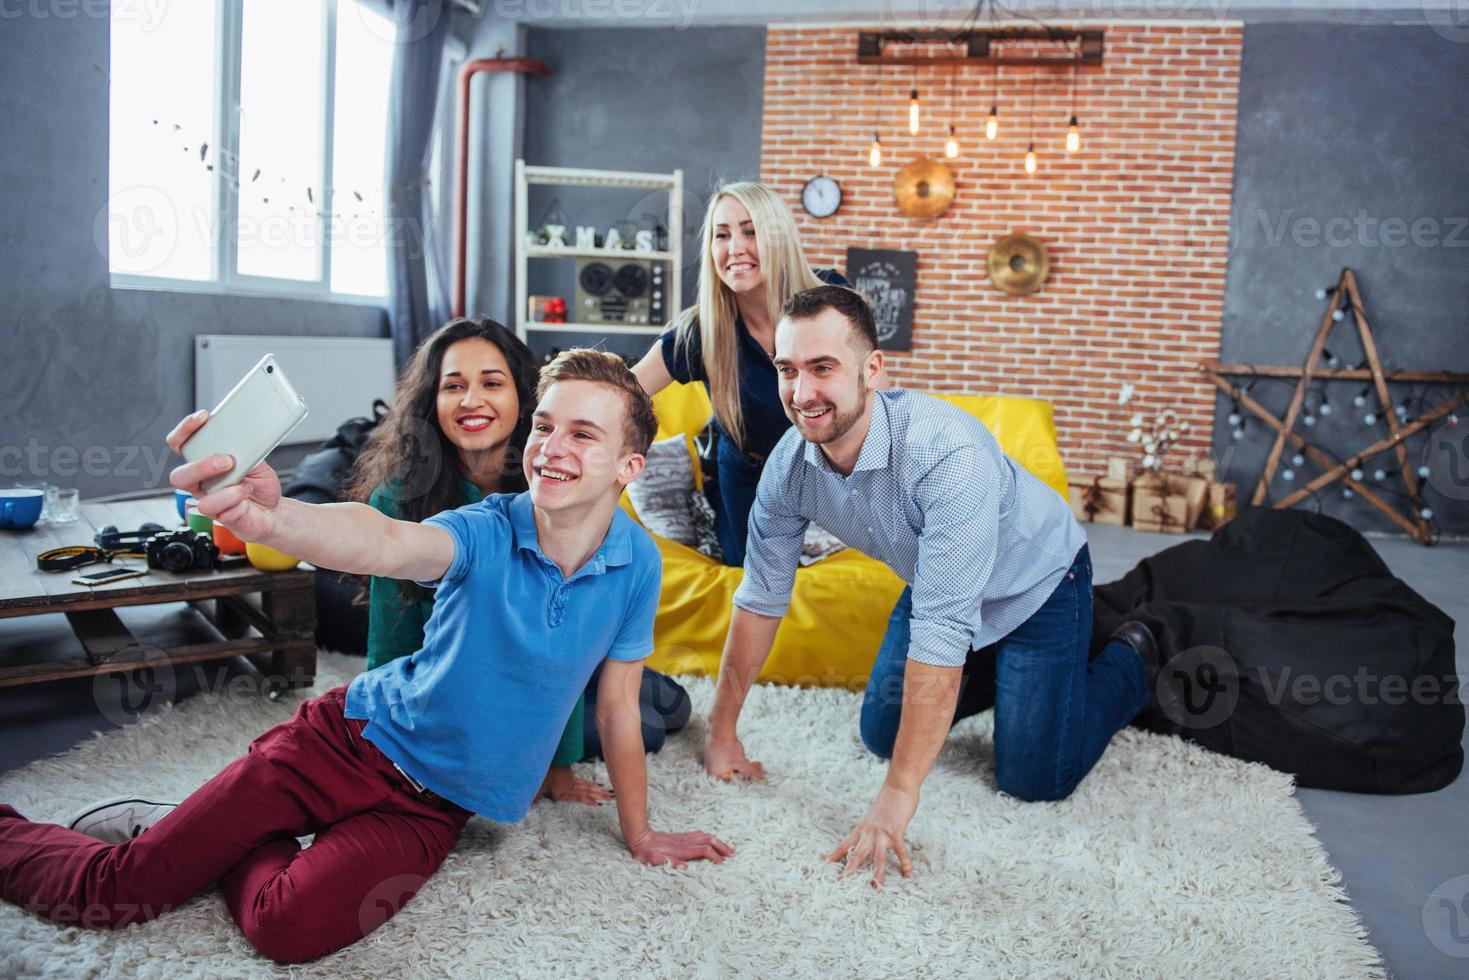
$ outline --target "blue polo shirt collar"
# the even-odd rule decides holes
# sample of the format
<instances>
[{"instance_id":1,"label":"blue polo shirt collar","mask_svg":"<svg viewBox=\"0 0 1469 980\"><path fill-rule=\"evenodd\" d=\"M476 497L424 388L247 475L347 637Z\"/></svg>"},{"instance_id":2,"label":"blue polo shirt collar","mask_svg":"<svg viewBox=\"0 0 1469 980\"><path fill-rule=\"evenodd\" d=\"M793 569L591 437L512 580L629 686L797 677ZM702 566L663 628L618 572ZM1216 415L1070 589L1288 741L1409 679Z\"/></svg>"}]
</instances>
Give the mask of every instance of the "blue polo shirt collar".
<instances>
[{"instance_id":1,"label":"blue polo shirt collar","mask_svg":"<svg viewBox=\"0 0 1469 980\"><path fill-rule=\"evenodd\" d=\"M879 392L873 392L869 427L853 471L888 469L891 461L891 429L886 401ZM807 442L805 448L805 458L808 464L835 473L828 458L817 443Z\"/></svg>"},{"instance_id":2,"label":"blue polo shirt collar","mask_svg":"<svg viewBox=\"0 0 1469 980\"><path fill-rule=\"evenodd\" d=\"M593 556L573 577L579 577L586 574L603 574L607 568L629 564L632 559L632 545L625 516L618 507L614 512L612 521L601 545ZM526 491L519 494L511 501L508 512L514 543L517 549L530 552L545 563L551 563L539 547L538 535L530 493Z\"/></svg>"}]
</instances>

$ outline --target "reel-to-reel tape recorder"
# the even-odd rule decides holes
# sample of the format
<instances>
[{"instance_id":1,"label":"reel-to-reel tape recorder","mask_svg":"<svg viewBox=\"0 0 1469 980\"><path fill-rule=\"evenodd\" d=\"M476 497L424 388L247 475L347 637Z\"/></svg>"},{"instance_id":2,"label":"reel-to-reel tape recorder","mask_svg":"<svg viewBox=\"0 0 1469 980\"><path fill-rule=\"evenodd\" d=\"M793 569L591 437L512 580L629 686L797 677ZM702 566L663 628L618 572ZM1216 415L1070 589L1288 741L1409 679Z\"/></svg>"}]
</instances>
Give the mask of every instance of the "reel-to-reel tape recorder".
<instances>
[{"instance_id":1,"label":"reel-to-reel tape recorder","mask_svg":"<svg viewBox=\"0 0 1469 980\"><path fill-rule=\"evenodd\" d=\"M667 296L667 264L660 261L637 259L606 261L599 259L577 258L574 320L586 323L602 323L660 327L668 321Z\"/></svg>"}]
</instances>

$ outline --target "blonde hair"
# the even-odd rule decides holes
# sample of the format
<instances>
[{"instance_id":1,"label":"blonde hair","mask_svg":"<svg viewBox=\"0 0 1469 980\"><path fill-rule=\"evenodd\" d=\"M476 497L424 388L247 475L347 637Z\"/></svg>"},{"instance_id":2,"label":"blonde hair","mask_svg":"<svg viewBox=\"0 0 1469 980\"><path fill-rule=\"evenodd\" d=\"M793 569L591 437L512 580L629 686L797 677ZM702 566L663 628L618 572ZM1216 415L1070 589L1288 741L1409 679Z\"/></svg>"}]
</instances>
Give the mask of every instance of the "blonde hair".
<instances>
[{"instance_id":1,"label":"blonde hair","mask_svg":"<svg viewBox=\"0 0 1469 980\"><path fill-rule=\"evenodd\" d=\"M682 312L676 328L675 351L684 351L697 331L714 414L723 429L743 452L744 431L739 389L738 340L735 328L738 313L734 295L720 278L713 259L714 212L721 199L729 197L746 207L754 226L770 321L777 323L783 304L797 293L823 284L811 270L801 246L793 215L775 192L763 184L745 181L721 185L710 199L701 230L702 250L697 305Z\"/></svg>"},{"instance_id":2,"label":"blonde hair","mask_svg":"<svg viewBox=\"0 0 1469 980\"><path fill-rule=\"evenodd\" d=\"M657 420L651 399L620 355L588 348L574 348L561 351L551 362L541 368L535 396L539 401L550 387L557 382L579 380L600 384L620 392L626 404L623 439L625 447L640 455L646 455L657 430Z\"/></svg>"}]
</instances>

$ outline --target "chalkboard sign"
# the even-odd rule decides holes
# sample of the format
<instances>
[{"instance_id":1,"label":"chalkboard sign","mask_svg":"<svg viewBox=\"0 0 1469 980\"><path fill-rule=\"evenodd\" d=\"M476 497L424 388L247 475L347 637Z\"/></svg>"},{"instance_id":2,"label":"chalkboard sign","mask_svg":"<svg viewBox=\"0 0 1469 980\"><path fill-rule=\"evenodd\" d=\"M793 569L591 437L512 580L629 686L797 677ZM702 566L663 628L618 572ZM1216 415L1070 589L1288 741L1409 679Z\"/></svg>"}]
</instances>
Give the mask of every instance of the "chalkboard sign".
<instances>
[{"instance_id":1,"label":"chalkboard sign","mask_svg":"<svg viewBox=\"0 0 1469 980\"><path fill-rule=\"evenodd\" d=\"M880 349L906 351L911 349L913 304L916 282L916 252L910 251L849 248L847 252L847 277L855 289L863 294L873 307Z\"/></svg>"}]
</instances>

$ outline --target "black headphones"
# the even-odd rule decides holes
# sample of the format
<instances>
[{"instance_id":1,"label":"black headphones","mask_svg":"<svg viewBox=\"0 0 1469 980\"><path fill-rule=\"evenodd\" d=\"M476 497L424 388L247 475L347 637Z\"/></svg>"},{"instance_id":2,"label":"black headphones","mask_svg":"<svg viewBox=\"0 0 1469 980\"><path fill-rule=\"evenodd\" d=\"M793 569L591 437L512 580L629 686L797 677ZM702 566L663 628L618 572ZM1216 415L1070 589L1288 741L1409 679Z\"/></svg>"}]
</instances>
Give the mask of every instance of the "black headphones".
<instances>
[{"instance_id":1,"label":"black headphones","mask_svg":"<svg viewBox=\"0 0 1469 980\"><path fill-rule=\"evenodd\" d=\"M108 525L94 534L94 544L105 551L115 551L121 549L135 550L143 545L152 535L166 530L162 525L150 522L142 525L138 530L125 532L119 531L115 525Z\"/></svg>"},{"instance_id":2,"label":"black headphones","mask_svg":"<svg viewBox=\"0 0 1469 980\"><path fill-rule=\"evenodd\" d=\"M73 546L50 549L37 555L36 562L38 569L49 572L67 571L97 563L109 563L115 558L144 558L146 541L153 535L167 529L150 521L134 531L121 532L113 525L106 526L94 535L95 547Z\"/></svg>"}]
</instances>

